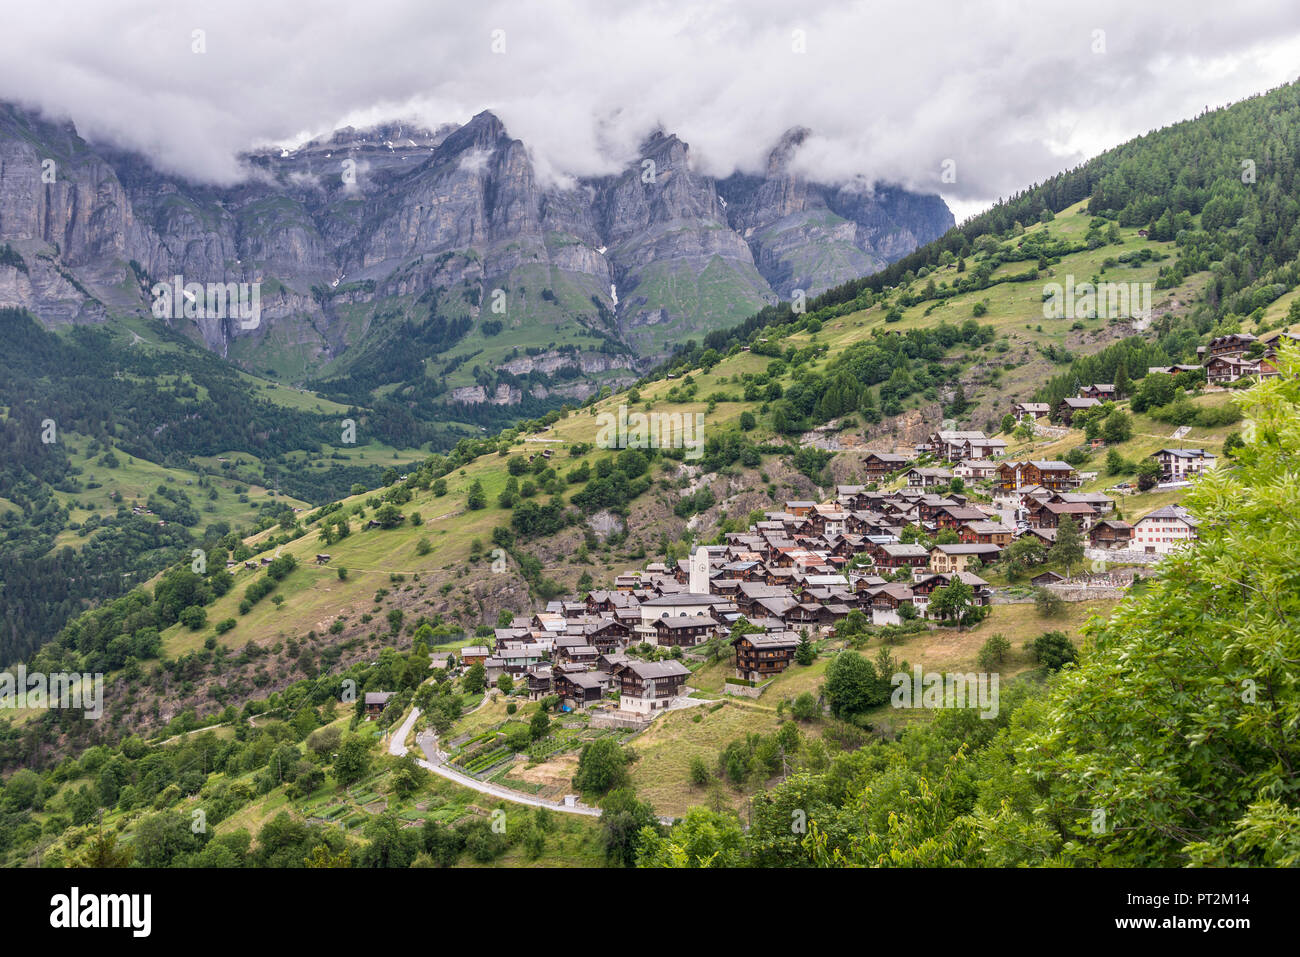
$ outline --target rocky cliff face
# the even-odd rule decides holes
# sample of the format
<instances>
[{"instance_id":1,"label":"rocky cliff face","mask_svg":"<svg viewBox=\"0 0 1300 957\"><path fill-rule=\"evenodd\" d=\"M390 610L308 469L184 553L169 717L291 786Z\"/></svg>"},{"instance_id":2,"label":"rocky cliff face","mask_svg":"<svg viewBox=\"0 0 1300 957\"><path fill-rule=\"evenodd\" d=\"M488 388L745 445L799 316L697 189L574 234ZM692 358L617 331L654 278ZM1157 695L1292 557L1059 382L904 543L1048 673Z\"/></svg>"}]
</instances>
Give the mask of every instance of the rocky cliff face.
<instances>
[{"instance_id":1,"label":"rocky cliff face","mask_svg":"<svg viewBox=\"0 0 1300 957\"><path fill-rule=\"evenodd\" d=\"M246 181L226 188L197 185L156 171L144 158L84 143L70 125L49 122L11 106L0 106L0 248L0 305L24 306L48 324L97 321L151 310L153 284L179 275L188 283L261 283L261 316L255 327L224 317L173 317L170 321L224 356L295 379L352 374L381 382L393 350L435 363L461 349L483 369L526 369L535 379L556 372L554 362L516 363L521 342L532 356L567 356L573 372L643 367L688 337L732 323L799 287L812 294L871 271L944 232L954 220L940 199L883 186L815 184L792 174L788 165L807 131L792 130L773 151L766 174L715 181L692 170L688 145L669 133L654 134L626 172L562 188L540 182L528 150L489 112L462 126L429 131L392 124L365 131L347 129L297 150L250 154ZM458 361L448 361L446 390L479 402L515 402L521 388L456 380ZM538 393L574 394L574 384L536 381Z\"/></svg>"},{"instance_id":2,"label":"rocky cliff face","mask_svg":"<svg viewBox=\"0 0 1300 957\"><path fill-rule=\"evenodd\" d=\"M726 199L730 223L752 248L755 261L766 282L784 299L789 299L797 288L812 296L854 277L870 274L933 239L954 225L954 218L940 197L917 195L895 187L856 181L836 187L811 182L791 172L791 161L811 131L800 127L788 132L771 152L763 176L736 174L718 184Z\"/></svg>"}]
</instances>

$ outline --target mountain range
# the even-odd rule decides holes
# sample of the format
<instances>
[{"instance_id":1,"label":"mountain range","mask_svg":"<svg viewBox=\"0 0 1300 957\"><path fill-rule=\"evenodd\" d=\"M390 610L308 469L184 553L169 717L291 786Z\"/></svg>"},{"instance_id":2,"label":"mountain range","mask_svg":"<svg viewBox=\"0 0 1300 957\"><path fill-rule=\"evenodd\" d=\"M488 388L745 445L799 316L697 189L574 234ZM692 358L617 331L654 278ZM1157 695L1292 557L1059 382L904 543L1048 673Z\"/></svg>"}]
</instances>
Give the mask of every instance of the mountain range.
<instances>
[{"instance_id":1,"label":"mountain range","mask_svg":"<svg viewBox=\"0 0 1300 957\"><path fill-rule=\"evenodd\" d=\"M53 122L11 104L0 109L0 306L24 307L49 327L148 315L157 282L261 282L260 321L253 328L227 318L166 319L196 341L251 371L314 387L340 399L366 405L378 389L417 401L532 407L628 383L687 339L730 325L799 290L814 294L881 268L946 232L955 222L942 198L863 180L835 185L810 181L791 170L807 129L791 129L772 150L764 172L714 179L693 169L689 145L671 133L655 132L621 174L551 183L540 175L530 149L489 112L433 130L393 123L365 130L348 128L297 148L246 153L247 178L232 187L196 184L160 171L140 155L85 141L70 123Z\"/></svg>"}]
</instances>

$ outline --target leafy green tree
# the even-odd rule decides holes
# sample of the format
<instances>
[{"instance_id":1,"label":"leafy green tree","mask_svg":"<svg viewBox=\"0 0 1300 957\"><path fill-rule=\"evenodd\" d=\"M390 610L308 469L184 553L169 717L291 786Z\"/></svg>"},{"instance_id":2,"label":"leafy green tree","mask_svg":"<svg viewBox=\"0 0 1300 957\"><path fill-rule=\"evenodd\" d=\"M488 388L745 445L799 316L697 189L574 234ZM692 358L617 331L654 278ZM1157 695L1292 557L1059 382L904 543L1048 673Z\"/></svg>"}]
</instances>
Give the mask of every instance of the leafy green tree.
<instances>
[{"instance_id":1,"label":"leafy green tree","mask_svg":"<svg viewBox=\"0 0 1300 957\"><path fill-rule=\"evenodd\" d=\"M1133 395L1130 406L1134 412L1140 413L1166 405L1174 399L1176 387L1173 377L1163 373L1151 373L1142 378L1140 385Z\"/></svg>"},{"instance_id":2,"label":"leafy green tree","mask_svg":"<svg viewBox=\"0 0 1300 957\"><path fill-rule=\"evenodd\" d=\"M1101 428L1101 438L1107 443L1113 445L1128 441L1132 436L1132 421L1130 416L1122 410L1116 409L1105 418Z\"/></svg>"},{"instance_id":3,"label":"leafy green tree","mask_svg":"<svg viewBox=\"0 0 1300 957\"><path fill-rule=\"evenodd\" d=\"M637 865L641 867L674 868L693 867L736 867L745 865L746 840L740 821L733 811L715 811L699 807L689 809L685 818L671 828L667 835L663 835L653 828L646 828L641 834Z\"/></svg>"},{"instance_id":4,"label":"leafy green tree","mask_svg":"<svg viewBox=\"0 0 1300 957\"><path fill-rule=\"evenodd\" d=\"M184 608L180 615L180 622L191 630L198 631L207 625L207 614L205 608L195 605Z\"/></svg>"},{"instance_id":5,"label":"leafy green tree","mask_svg":"<svg viewBox=\"0 0 1300 957\"><path fill-rule=\"evenodd\" d=\"M199 849L204 838L192 831L190 817L172 810L146 815L135 825L133 843L135 860L144 867L158 868L172 865L183 854Z\"/></svg>"},{"instance_id":6,"label":"leafy green tree","mask_svg":"<svg viewBox=\"0 0 1300 957\"><path fill-rule=\"evenodd\" d=\"M538 709L532 716L529 723L530 735L533 741L544 739L549 734L551 721L545 710Z\"/></svg>"},{"instance_id":7,"label":"leafy green tree","mask_svg":"<svg viewBox=\"0 0 1300 957\"><path fill-rule=\"evenodd\" d=\"M978 661L981 669L990 673L995 667L1004 663L1011 651L1010 641L1002 633L995 633L985 641L978 654Z\"/></svg>"},{"instance_id":8,"label":"leafy green tree","mask_svg":"<svg viewBox=\"0 0 1300 957\"><path fill-rule=\"evenodd\" d=\"M1154 487L1159 483L1161 476L1161 470L1158 462L1153 459L1148 458L1139 463L1137 467L1137 483L1139 491L1146 491Z\"/></svg>"},{"instance_id":9,"label":"leafy green tree","mask_svg":"<svg viewBox=\"0 0 1300 957\"><path fill-rule=\"evenodd\" d=\"M487 683L485 666L480 662L476 662L469 668L461 680L462 688L466 694L480 694L486 689Z\"/></svg>"},{"instance_id":10,"label":"leafy green tree","mask_svg":"<svg viewBox=\"0 0 1300 957\"><path fill-rule=\"evenodd\" d=\"M1055 592L1045 587L1039 587L1034 590L1034 598L1036 607L1040 615L1044 617L1056 617L1063 611L1064 603L1061 597Z\"/></svg>"},{"instance_id":11,"label":"leafy green tree","mask_svg":"<svg viewBox=\"0 0 1300 957\"><path fill-rule=\"evenodd\" d=\"M334 778L339 785L346 787L365 777L370 771L370 750L364 740L355 734L343 741L333 765Z\"/></svg>"},{"instance_id":12,"label":"leafy green tree","mask_svg":"<svg viewBox=\"0 0 1300 957\"><path fill-rule=\"evenodd\" d=\"M826 670L825 693L833 714L842 719L848 719L876 705L883 703L888 697L887 685L882 690L874 665L857 652L846 650L840 652L832 659Z\"/></svg>"},{"instance_id":13,"label":"leafy green tree","mask_svg":"<svg viewBox=\"0 0 1300 957\"><path fill-rule=\"evenodd\" d=\"M1058 670L1066 664L1078 661L1078 651L1064 633L1059 631L1045 632L1034 641L1032 647L1036 660L1052 671Z\"/></svg>"},{"instance_id":14,"label":"leafy green tree","mask_svg":"<svg viewBox=\"0 0 1300 957\"><path fill-rule=\"evenodd\" d=\"M374 520L384 529L394 528L403 523L406 518L392 502L380 506L374 513Z\"/></svg>"},{"instance_id":15,"label":"leafy green tree","mask_svg":"<svg viewBox=\"0 0 1300 957\"><path fill-rule=\"evenodd\" d=\"M646 837L659 834L658 822L650 805L637 799L631 787L619 787L609 793L601 803L601 833L607 865L629 867L635 866L639 851Z\"/></svg>"},{"instance_id":16,"label":"leafy green tree","mask_svg":"<svg viewBox=\"0 0 1300 957\"><path fill-rule=\"evenodd\" d=\"M604 794L613 789L622 787L627 782L627 755L614 738L600 738L584 745L580 754L577 768L572 784L583 793Z\"/></svg>"},{"instance_id":17,"label":"leafy green tree","mask_svg":"<svg viewBox=\"0 0 1300 957\"><path fill-rule=\"evenodd\" d=\"M701 756L697 755L692 758L689 770L689 776L692 786L697 787L705 787L712 779L712 775L707 764Z\"/></svg>"},{"instance_id":18,"label":"leafy green tree","mask_svg":"<svg viewBox=\"0 0 1300 957\"><path fill-rule=\"evenodd\" d=\"M423 787L428 777L429 772L418 764L414 755L409 752L398 760L397 766L392 774L391 783L394 793L404 800L409 798Z\"/></svg>"},{"instance_id":19,"label":"leafy green tree","mask_svg":"<svg viewBox=\"0 0 1300 957\"><path fill-rule=\"evenodd\" d=\"M791 713L798 721L811 721L821 716L821 708L816 698L811 692L805 691L795 698L791 708Z\"/></svg>"},{"instance_id":20,"label":"leafy green tree","mask_svg":"<svg viewBox=\"0 0 1300 957\"><path fill-rule=\"evenodd\" d=\"M974 600L974 587L954 577L947 585L935 590L931 597L929 604L930 611L942 619L954 619L958 624L958 630L960 631L967 615L973 606Z\"/></svg>"}]
</instances>

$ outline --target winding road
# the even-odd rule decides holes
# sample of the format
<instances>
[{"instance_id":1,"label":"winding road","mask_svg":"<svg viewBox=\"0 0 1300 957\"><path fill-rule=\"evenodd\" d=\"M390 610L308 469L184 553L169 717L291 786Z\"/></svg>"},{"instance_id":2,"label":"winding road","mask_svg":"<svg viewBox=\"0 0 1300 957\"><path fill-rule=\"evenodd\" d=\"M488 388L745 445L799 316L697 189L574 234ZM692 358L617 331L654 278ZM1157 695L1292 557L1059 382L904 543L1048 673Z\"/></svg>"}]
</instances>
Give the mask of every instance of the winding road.
<instances>
[{"instance_id":1,"label":"winding road","mask_svg":"<svg viewBox=\"0 0 1300 957\"><path fill-rule=\"evenodd\" d=\"M545 800L507 788L485 782L451 768L445 762L445 754L437 748L437 735L427 731L417 736L417 742L425 755L424 759L417 758L418 765L440 776L478 792L520 804L566 813L596 817L601 815L600 809L578 803L573 805ZM400 757L406 755L408 751L405 741L420 713L419 708L412 708L411 713L394 733L389 745L389 754Z\"/></svg>"}]
</instances>

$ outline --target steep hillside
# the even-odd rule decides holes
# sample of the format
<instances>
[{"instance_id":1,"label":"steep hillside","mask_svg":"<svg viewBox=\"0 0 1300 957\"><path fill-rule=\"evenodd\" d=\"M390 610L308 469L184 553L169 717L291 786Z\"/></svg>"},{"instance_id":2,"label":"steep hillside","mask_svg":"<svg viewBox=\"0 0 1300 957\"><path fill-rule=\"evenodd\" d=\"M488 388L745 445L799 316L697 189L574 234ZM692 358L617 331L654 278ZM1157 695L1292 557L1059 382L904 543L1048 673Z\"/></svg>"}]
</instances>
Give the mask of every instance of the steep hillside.
<instances>
[{"instance_id":1,"label":"steep hillside","mask_svg":"<svg viewBox=\"0 0 1300 957\"><path fill-rule=\"evenodd\" d=\"M428 675L428 652L454 649L542 601L612 581L615 575L653 560L673 561L789 499L819 499L833 484L861 482L864 450L908 449L946 422L997 432L1014 401L1051 401L1097 382L1128 382L1123 392L1146 400L1150 368L1197 361L1197 348L1230 331L1276 331L1300 323L1293 168L1276 144L1290 141L1300 101L1292 87L1145 137L1014 199L873 276L832 288L806 304L767 306L741 325L687 345L625 392L610 390L500 432L462 438L444 453L414 455L390 445L364 453L402 456L399 465L340 494L303 496L313 507L203 538L204 569L183 558L131 594L86 612L26 660L34 669L107 672L105 719L34 709L0 725L4 766L50 767L99 743L135 763L146 753L127 736L188 732L210 720L240 739L243 758L219 781L194 781L148 797L167 808L245 776L235 806L251 828L287 805L300 818L359 815L379 798L366 784L403 771L387 759L344 798L309 767L293 797L267 764L281 740L300 740L334 716L330 704L345 674L365 688L402 687L404 697L383 716L389 726L419 696L458 697L450 725L470 738L502 719L492 705L467 716L466 687ZM1244 397L1187 382L1123 420L1128 432L1093 450L1088 427L1009 435L1009 454L1071 458L1092 472L1086 490L1108 489L1135 476L1139 459L1176 440L1239 459L1209 486L1264 497L1269 463L1293 476L1295 451L1273 435L1243 440L1240 404L1258 408L1288 443L1294 438L1294 374ZM672 813L713 796L691 794L689 757L716 753L748 728L767 738L782 730L762 702L666 721L647 736L634 780ZM252 427L283 414L284 425L251 431L273 447L243 468L305 483L334 442L325 425L339 410L301 392L255 402L266 384L242 379L251 394L229 408ZM1029 605L1001 606L970 636L917 639L906 652L928 665L973 669L982 642L995 633L1014 641L1006 667L1017 675L1033 672L1027 645L1045 626ZM782 193L736 182L729 206L756 230L784 219L802 231L842 200L791 188L784 214L768 219L753 211ZM609 435L609 426L636 413L682 416L702 430L644 450ZM1003 830L990 860L1023 863L1031 783L1007 807L994 800L980 809ZM862 842L824 852L774 843L753 853L802 863L873 862L885 824ZM34 448L38 411L26 400L9 412L13 447L39 468L47 496L63 474ZM866 737L829 724L799 733L805 769L825 769L830 747L856 752ZM1060 290L1108 282L1138 287L1138 308L1084 303L1053 311ZM1183 489L1156 489L1118 499L1128 521L1183 498ZM1158 630L1140 601L1121 606L1130 626L1102 635L1111 647ZM998 727L973 731L945 717L935 722L944 756L959 738L986 749ZM43 360L42 401L57 397L56 346L27 330ZM759 262L795 277L801 268L776 230ZM812 691L829 665L822 659L783 677L782 692ZM1238 565L1250 536L1215 526L1213 548ZM974 824L965 816L942 861L973 859ZM151 386L167 381L168 403L190 401L192 384L146 366ZM826 218L819 243L849 262L848 232ZM1077 853L1061 836L1032 831L1043 858ZM1272 157L1247 184L1232 152ZM259 733L255 719L263 708L302 725ZM96 770L65 761L47 780L53 787ZM1158 600L1179 608L1176 575L1156 584ZM923 764L890 780L901 788L939 770ZM1245 499L1192 493L1211 512ZM1068 678L1045 692L1069 716ZM67 336L89 363L94 330ZM864 792L861 799L883 822L895 808ZM1077 636L1086 609L1074 607L1060 627ZM1264 567L1265 586L1284 595L1284 576ZM1218 574L1193 557L1180 562L1208 580ZM1283 526L1266 526L1272 546L1284 552ZM747 796L742 788L713 802L724 809ZM1239 592L1205 585L1197 601ZM134 792L123 813L134 821L143 803ZM1079 807L1077 795L1060 793L1057 810ZM704 667L700 687L717 688L718 675ZM107 436L119 451L140 436ZM1165 849L1161 862L1184 861L1184 851ZM148 363L172 353L141 350ZM1251 503L1247 523L1267 514ZM359 362L349 376L375 375ZM1261 621L1277 612L1250 608Z\"/></svg>"},{"instance_id":2,"label":"steep hillside","mask_svg":"<svg viewBox=\"0 0 1300 957\"><path fill-rule=\"evenodd\" d=\"M505 611L524 612L537 600L575 591L581 581L607 585L626 568L685 554L689 545L747 525L752 515L791 498L820 498L833 484L860 481L863 450L909 449L947 419L996 432L1012 401L1029 395L1065 361L1058 344L1066 332L1073 356L1114 347L1167 358L1157 323L1138 330L1131 320L1022 321L1042 300L998 260L1013 250L1086 231L1091 218L1077 206L970 256L965 272L990 272L989 284L949 299L941 309L897 306L906 289L861 310L821 320L813 313L753 336L753 345L678 371L491 439L462 442L449 456L432 456L405 481L340 499L333 512L305 511L289 526L265 529L246 543L261 555L293 555L296 567L274 587L282 602L255 601L241 614L246 589L267 572L235 566L231 588L207 607L207 626L195 630L177 622L161 629L164 658L187 662L129 707L110 707L111 725L163 723L188 708L208 714L258 687L282 687L296 676L294 665L269 669L254 656L231 657L250 644L266 649L309 638L321 664L369 660L380 647L405 644L423 619L467 637ZM621 406L625 416L638 411L701 416L699 458L686 458L687 449L644 450L649 460L615 469L630 453L598 447L603 423L617 418ZM1116 254L1141 261L1131 272L1150 281L1171 247L1125 228L1110 246L1062 253L1049 269L1089 275ZM1204 277L1194 276L1159 305L1174 326L1189 319ZM1078 430L1022 449L1056 453L1085 443ZM1141 419L1129 455L1144 451L1160 425ZM390 528L367 528L391 500L403 519ZM346 515L349 535L321 528ZM483 508L467 507L474 487L481 488ZM237 535L221 543L221 555L237 550ZM516 490L511 508L500 502L509 485ZM936 273L942 281L957 275L955 264ZM218 635L214 626L230 618L236 626ZM972 303L987 304L984 314L974 319ZM517 476L505 467L513 460L524 467ZM260 668L269 686L251 683ZM318 552L331 555L328 565L315 563ZM315 654L296 668L319 666Z\"/></svg>"},{"instance_id":3,"label":"steep hillside","mask_svg":"<svg viewBox=\"0 0 1300 957\"><path fill-rule=\"evenodd\" d=\"M362 131L348 129L299 149L252 154L245 182L224 188L195 185L157 172L146 158L84 143L73 130L6 105L0 112L0 239L11 251L0 263L0 305L26 308L48 325L102 320L152 309L156 282L260 283L260 320L175 311L167 317L179 330L246 369L297 383L310 380L343 401L365 404L394 391L430 419L429 404L477 407L486 425L497 426L591 394L604 384L623 384L686 338L724 327L791 293L796 279L815 292L871 270L942 234L954 221L941 200L867 182L836 190L794 177L784 167L801 136L783 142L766 177L734 177L721 185L693 170L688 145L672 134L655 133L622 174L559 184L541 179L527 147L486 111L463 126L430 131L394 125Z\"/></svg>"}]
</instances>

